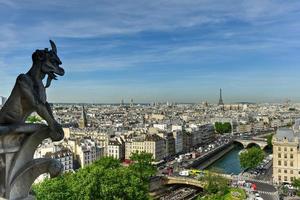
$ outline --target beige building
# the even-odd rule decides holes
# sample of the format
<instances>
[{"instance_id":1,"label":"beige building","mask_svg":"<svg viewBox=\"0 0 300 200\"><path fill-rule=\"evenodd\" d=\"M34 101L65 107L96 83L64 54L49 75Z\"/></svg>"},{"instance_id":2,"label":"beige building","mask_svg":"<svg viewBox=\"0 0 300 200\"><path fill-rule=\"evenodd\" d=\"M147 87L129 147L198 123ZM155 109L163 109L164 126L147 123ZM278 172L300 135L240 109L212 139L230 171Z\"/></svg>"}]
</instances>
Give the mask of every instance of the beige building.
<instances>
[{"instance_id":1,"label":"beige building","mask_svg":"<svg viewBox=\"0 0 300 200\"><path fill-rule=\"evenodd\" d=\"M104 147L98 146L95 141L89 138L84 138L82 139L68 140L68 144L71 148L76 159L81 167L84 167L103 157L104 157Z\"/></svg>"},{"instance_id":2,"label":"beige building","mask_svg":"<svg viewBox=\"0 0 300 200\"><path fill-rule=\"evenodd\" d=\"M130 159L131 154L135 152L145 152L150 153L152 154L155 161L159 161L163 159L166 155L166 150L165 143L164 139L160 137L156 134L148 134L146 135L142 135L133 139L126 141L125 146L125 159Z\"/></svg>"},{"instance_id":3,"label":"beige building","mask_svg":"<svg viewBox=\"0 0 300 200\"><path fill-rule=\"evenodd\" d=\"M300 178L300 161L299 138L299 132L295 131L292 129L282 128L277 130L276 134L273 137L273 179L274 183L290 183L296 178Z\"/></svg>"}]
</instances>

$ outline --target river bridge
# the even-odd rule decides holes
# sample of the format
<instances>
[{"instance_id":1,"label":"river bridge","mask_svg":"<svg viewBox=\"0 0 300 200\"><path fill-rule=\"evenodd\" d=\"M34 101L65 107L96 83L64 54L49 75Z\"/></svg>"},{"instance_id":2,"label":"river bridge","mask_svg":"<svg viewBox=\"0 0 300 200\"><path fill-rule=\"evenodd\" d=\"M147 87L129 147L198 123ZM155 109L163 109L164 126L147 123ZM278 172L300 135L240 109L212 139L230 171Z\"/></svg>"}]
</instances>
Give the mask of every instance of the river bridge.
<instances>
[{"instance_id":1,"label":"river bridge","mask_svg":"<svg viewBox=\"0 0 300 200\"><path fill-rule=\"evenodd\" d=\"M174 176L173 176L155 176L157 177L153 177L150 182L151 183L150 186L151 188L151 185L156 188L156 187L160 188L160 186L165 185L177 185L175 184L183 185L187 185L194 186L200 188L204 188L206 184L205 182L197 179L193 177ZM231 179L237 179L237 176L233 176L226 174L219 174L219 173L215 175L223 176L224 178ZM214 174L213 172L212 174Z\"/></svg>"},{"instance_id":2,"label":"river bridge","mask_svg":"<svg viewBox=\"0 0 300 200\"><path fill-rule=\"evenodd\" d=\"M246 139L242 138L240 139L235 139L234 142L242 144L244 148L247 148L253 146L258 146L262 149L264 149L268 146L267 139L263 138L258 138Z\"/></svg>"},{"instance_id":3,"label":"river bridge","mask_svg":"<svg viewBox=\"0 0 300 200\"><path fill-rule=\"evenodd\" d=\"M166 185L176 184L189 185L195 186L200 188L204 188L205 184L205 183L194 178L185 177L173 176L167 176L163 177L163 184Z\"/></svg>"}]
</instances>

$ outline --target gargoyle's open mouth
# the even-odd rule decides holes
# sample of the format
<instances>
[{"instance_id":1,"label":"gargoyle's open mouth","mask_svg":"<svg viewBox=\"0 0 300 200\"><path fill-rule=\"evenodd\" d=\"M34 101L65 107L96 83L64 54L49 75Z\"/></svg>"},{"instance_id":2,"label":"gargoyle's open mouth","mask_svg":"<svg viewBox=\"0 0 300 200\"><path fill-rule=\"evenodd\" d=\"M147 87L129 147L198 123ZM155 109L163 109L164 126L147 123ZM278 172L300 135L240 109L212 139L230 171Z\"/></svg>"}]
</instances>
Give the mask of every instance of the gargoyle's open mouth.
<instances>
[{"instance_id":1,"label":"gargoyle's open mouth","mask_svg":"<svg viewBox=\"0 0 300 200\"><path fill-rule=\"evenodd\" d=\"M48 79L50 77L52 79L57 80L57 74L56 76L55 72L49 72L48 75Z\"/></svg>"},{"instance_id":2,"label":"gargoyle's open mouth","mask_svg":"<svg viewBox=\"0 0 300 200\"><path fill-rule=\"evenodd\" d=\"M54 72L50 72L46 74L48 75L47 80L45 87L46 88L48 88L51 84L51 82L54 78L54 80L57 80L57 75L55 74L58 74Z\"/></svg>"}]
</instances>

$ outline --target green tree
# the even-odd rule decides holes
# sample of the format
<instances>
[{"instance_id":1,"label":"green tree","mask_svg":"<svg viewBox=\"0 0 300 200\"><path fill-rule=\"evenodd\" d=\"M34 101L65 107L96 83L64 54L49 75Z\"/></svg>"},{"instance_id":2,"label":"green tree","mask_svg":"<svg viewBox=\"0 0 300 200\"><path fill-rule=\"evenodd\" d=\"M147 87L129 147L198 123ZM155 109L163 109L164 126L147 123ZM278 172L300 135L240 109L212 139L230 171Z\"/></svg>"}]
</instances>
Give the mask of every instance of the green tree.
<instances>
[{"instance_id":1,"label":"green tree","mask_svg":"<svg viewBox=\"0 0 300 200\"><path fill-rule=\"evenodd\" d=\"M261 163L264 158L264 151L257 147L253 147L249 149L248 149L244 152L241 153L239 159L240 157L240 163L243 168L249 168L251 169L256 167L260 163Z\"/></svg>"},{"instance_id":2,"label":"green tree","mask_svg":"<svg viewBox=\"0 0 300 200\"><path fill-rule=\"evenodd\" d=\"M292 183L292 184L296 189L297 192L296 192L299 197L300 195L300 179L294 179Z\"/></svg>"},{"instance_id":3,"label":"green tree","mask_svg":"<svg viewBox=\"0 0 300 200\"><path fill-rule=\"evenodd\" d=\"M228 193L229 189L228 183L229 183L228 179L225 178L219 175L209 172L203 177L199 179L204 182L206 183L204 189L205 193L209 195L214 195L216 194L222 196Z\"/></svg>"},{"instance_id":4,"label":"green tree","mask_svg":"<svg viewBox=\"0 0 300 200\"><path fill-rule=\"evenodd\" d=\"M73 193L73 192L68 186L70 176L66 174L67 175L56 177L58 178L52 179L47 179L45 180L41 183L37 185L34 185L32 189L33 189L35 196L36 194L37 199L49 200L60 199L64 199L68 200L72 199Z\"/></svg>"},{"instance_id":5,"label":"green tree","mask_svg":"<svg viewBox=\"0 0 300 200\"><path fill-rule=\"evenodd\" d=\"M122 199L135 200L140 200L149 199L148 187L149 185L149 177L155 172L151 163L152 155L142 153L140 154L134 154L134 163L129 167L122 167L119 160L109 157L103 158L88 166L79 170L75 173L65 174L53 179L48 179L39 184L33 186L33 191L38 200L95 200L118 200Z\"/></svg>"},{"instance_id":6,"label":"green tree","mask_svg":"<svg viewBox=\"0 0 300 200\"><path fill-rule=\"evenodd\" d=\"M130 158L133 162L129 167L132 171L136 173L136 174L140 179L143 183L147 182L149 178L155 174L156 172L156 167L151 163L154 161L151 153L141 152L139 153L133 153Z\"/></svg>"},{"instance_id":7,"label":"green tree","mask_svg":"<svg viewBox=\"0 0 300 200\"><path fill-rule=\"evenodd\" d=\"M230 123L228 122L223 123L221 122L215 122L215 131L220 134L229 133L232 131L232 128Z\"/></svg>"},{"instance_id":8,"label":"green tree","mask_svg":"<svg viewBox=\"0 0 300 200\"><path fill-rule=\"evenodd\" d=\"M272 142L273 134L269 135L267 137L267 143L269 148L272 148L273 147Z\"/></svg>"},{"instance_id":9,"label":"green tree","mask_svg":"<svg viewBox=\"0 0 300 200\"><path fill-rule=\"evenodd\" d=\"M28 116L28 118L26 120L26 122L31 123L38 123L42 121L40 117L33 115L32 115Z\"/></svg>"}]
</instances>

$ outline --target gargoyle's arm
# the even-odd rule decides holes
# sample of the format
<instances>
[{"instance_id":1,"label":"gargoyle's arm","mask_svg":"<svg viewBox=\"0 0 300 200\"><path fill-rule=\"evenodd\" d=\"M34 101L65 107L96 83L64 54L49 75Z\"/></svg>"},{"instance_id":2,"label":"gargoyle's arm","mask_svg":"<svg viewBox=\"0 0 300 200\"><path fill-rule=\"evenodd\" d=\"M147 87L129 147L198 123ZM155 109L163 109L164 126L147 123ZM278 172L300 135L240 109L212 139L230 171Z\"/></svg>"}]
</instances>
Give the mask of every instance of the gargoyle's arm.
<instances>
[{"instance_id":1,"label":"gargoyle's arm","mask_svg":"<svg viewBox=\"0 0 300 200\"><path fill-rule=\"evenodd\" d=\"M51 109L50 105L47 101L45 104L49 113L54 120L54 118L53 113Z\"/></svg>"},{"instance_id":2,"label":"gargoyle's arm","mask_svg":"<svg viewBox=\"0 0 300 200\"><path fill-rule=\"evenodd\" d=\"M43 119L47 121L47 122L50 127L51 128L55 127L55 126L57 123L54 118L51 111L50 113L47 105L46 105L41 101L40 101L38 96L33 89L32 83L28 79L26 76L27 75L20 75L17 80L17 82L19 86L19 88L23 95L31 106L35 108L34 109Z\"/></svg>"}]
</instances>

